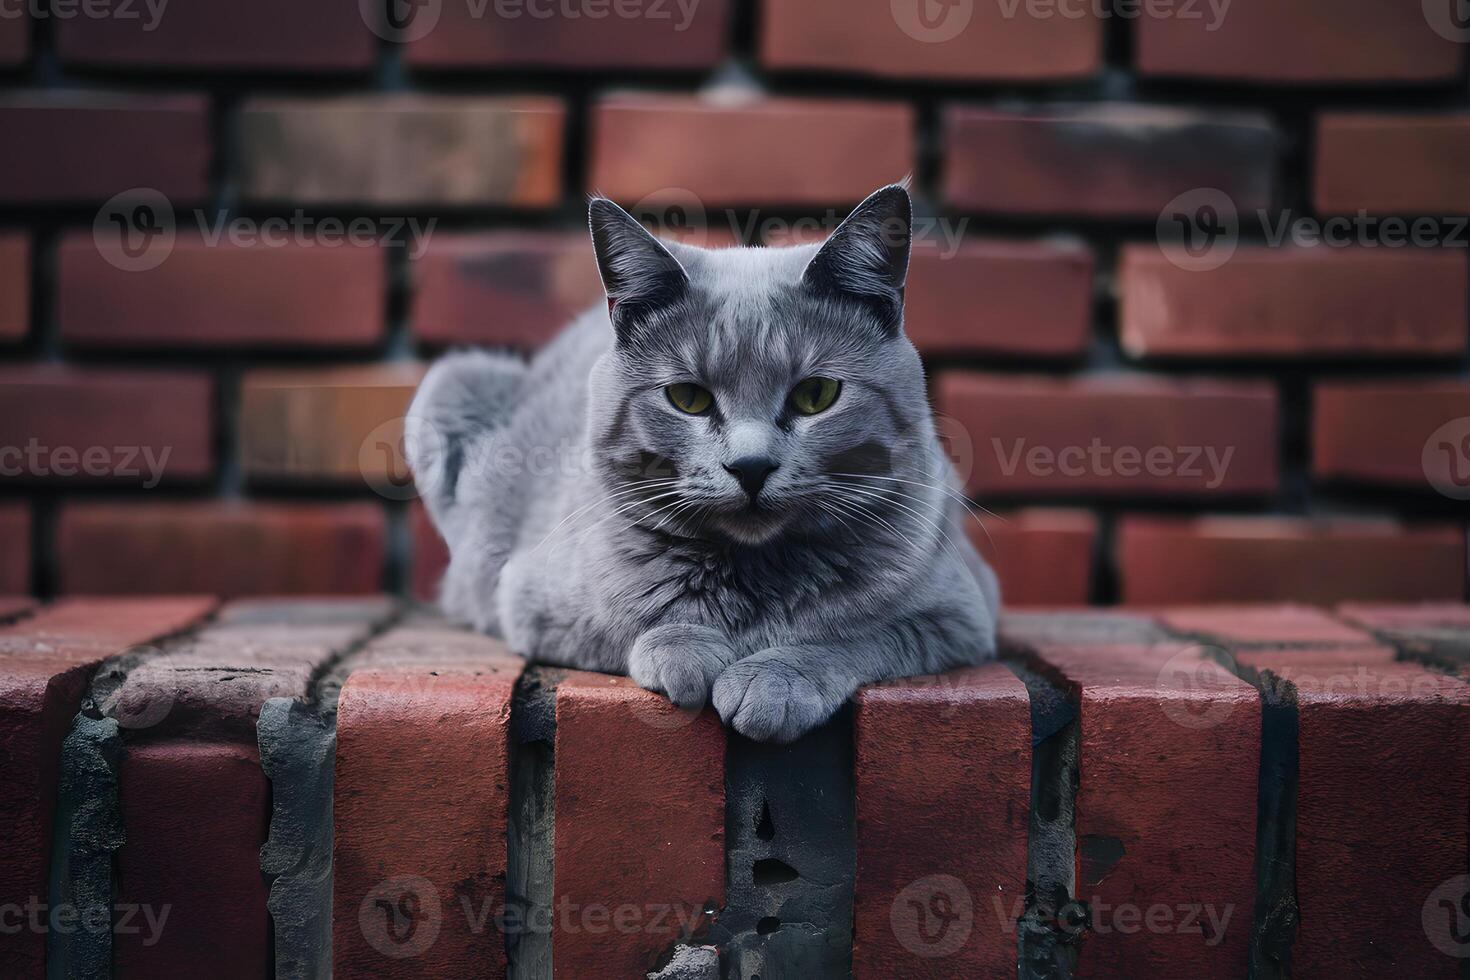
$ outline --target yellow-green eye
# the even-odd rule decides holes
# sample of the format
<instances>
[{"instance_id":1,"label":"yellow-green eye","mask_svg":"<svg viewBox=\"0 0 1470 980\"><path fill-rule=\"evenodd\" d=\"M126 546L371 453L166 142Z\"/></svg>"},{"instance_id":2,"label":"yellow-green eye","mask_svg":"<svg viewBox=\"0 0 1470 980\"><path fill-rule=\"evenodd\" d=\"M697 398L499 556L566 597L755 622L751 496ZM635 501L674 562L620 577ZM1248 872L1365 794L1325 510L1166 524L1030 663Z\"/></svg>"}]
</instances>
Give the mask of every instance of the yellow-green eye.
<instances>
[{"instance_id":1,"label":"yellow-green eye","mask_svg":"<svg viewBox=\"0 0 1470 980\"><path fill-rule=\"evenodd\" d=\"M697 385L686 383L676 383L666 387L666 394L671 404L680 411L692 415L701 415L708 411L713 403L713 396L709 391Z\"/></svg>"},{"instance_id":2,"label":"yellow-green eye","mask_svg":"<svg viewBox=\"0 0 1470 980\"><path fill-rule=\"evenodd\" d=\"M795 386L790 395L790 403L797 412L806 415L815 415L827 410L836 400L841 390L841 381L819 376L806 379Z\"/></svg>"}]
</instances>

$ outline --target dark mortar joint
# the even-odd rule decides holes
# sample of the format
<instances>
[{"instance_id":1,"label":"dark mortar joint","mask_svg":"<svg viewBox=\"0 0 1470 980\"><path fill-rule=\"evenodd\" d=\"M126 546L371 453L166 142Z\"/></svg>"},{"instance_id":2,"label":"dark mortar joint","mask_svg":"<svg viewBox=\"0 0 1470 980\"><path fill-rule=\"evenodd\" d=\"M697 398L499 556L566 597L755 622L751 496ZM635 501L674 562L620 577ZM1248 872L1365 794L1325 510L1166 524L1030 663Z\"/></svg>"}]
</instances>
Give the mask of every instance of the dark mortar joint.
<instances>
[{"instance_id":1,"label":"dark mortar joint","mask_svg":"<svg viewBox=\"0 0 1470 980\"><path fill-rule=\"evenodd\" d=\"M551 936L548 932L524 928L525 923L549 922L553 903L554 833L555 800L554 785L555 706L556 686L566 672L552 668L529 666L515 685L511 717L508 849L504 925L509 977L515 980L550 980L552 973Z\"/></svg>"}]
</instances>

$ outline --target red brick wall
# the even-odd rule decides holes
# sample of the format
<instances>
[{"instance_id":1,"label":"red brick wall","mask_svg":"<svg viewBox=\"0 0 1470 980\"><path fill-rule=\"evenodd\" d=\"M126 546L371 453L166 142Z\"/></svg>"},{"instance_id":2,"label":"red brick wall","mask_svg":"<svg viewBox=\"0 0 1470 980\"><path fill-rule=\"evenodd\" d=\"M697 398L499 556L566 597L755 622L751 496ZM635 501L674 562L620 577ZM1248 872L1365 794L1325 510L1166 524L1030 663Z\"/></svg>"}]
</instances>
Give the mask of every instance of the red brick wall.
<instances>
[{"instance_id":1,"label":"red brick wall","mask_svg":"<svg viewBox=\"0 0 1470 980\"><path fill-rule=\"evenodd\" d=\"M1470 238L1464 162L1470 147L1470 86L1451 3L1240 0L1227 4L1100 5L1033 1L930 4L825 0L709 0L632 7L643 16L506 17L447 0L397 34L357 13L268 0L243 11L225 3L166 9L158 24L91 16L0 25L0 594L176 591L430 594L444 554L405 485L397 423L423 363L450 344L480 343L533 350L599 291L584 230L587 193L610 193L667 232L718 245L808 239L875 185L911 175L920 222L908 300L911 334L930 364L936 406L983 512L970 530L995 561L1014 605L1177 601L1458 599L1466 597L1464 497L1470 497ZM759 89L701 94L734 58ZM1335 218L1325 239L1280 225Z\"/></svg>"}]
</instances>

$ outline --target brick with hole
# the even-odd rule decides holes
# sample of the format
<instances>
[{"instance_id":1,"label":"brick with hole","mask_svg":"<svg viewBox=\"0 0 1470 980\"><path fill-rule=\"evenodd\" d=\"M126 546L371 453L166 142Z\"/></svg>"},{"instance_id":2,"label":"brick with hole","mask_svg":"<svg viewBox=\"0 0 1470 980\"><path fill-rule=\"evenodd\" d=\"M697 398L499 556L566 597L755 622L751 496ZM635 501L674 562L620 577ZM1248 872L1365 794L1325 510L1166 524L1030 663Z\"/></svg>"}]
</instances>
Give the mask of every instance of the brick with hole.
<instances>
[{"instance_id":1,"label":"brick with hole","mask_svg":"<svg viewBox=\"0 0 1470 980\"><path fill-rule=\"evenodd\" d=\"M375 242L361 245L343 235L299 238L284 225L264 238L235 239L229 227L211 227L206 233L180 232L163 263L146 270L119 269L97 246L90 233L69 233L58 246L57 319L63 342L72 347L107 348L282 347L369 347L382 337L387 258Z\"/></svg>"},{"instance_id":2,"label":"brick with hole","mask_svg":"<svg viewBox=\"0 0 1470 980\"><path fill-rule=\"evenodd\" d=\"M1329 604L1352 599L1401 600L1458 600L1464 592L1466 543L1463 528L1446 524L1406 524L1390 519L1378 520L1216 516L1184 518L1135 515L1124 517L1118 524L1116 550L1123 602L1134 605L1208 604L1277 601Z\"/></svg>"},{"instance_id":3,"label":"brick with hole","mask_svg":"<svg viewBox=\"0 0 1470 980\"><path fill-rule=\"evenodd\" d=\"M251 98L240 109L240 159L242 192L248 201L308 204L354 203L384 207L437 206L501 206L526 209L550 206L560 199L565 106L559 99L541 96L436 96L397 93L320 98Z\"/></svg>"},{"instance_id":4,"label":"brick with hole","mask_svg":"<svg viewBox=\"0 0 1470 980\"><path fill-rule=\"evenodd\" d=\"M1325 113L1317 119L1313 178L1313 202L1318 213L1356 216L1361 210L1380 215L1413 215L1438 216L1470 214L1470 194L1461 178L1461 164L1470 150L1470 112L1426 114ZM1429 232L1436 240L1458 225L1451 222L1445 232ZM1379 223L1379 233L1393 230L1390 225Z\"/></svg>"},{"instance_id":5,"label":"brick with hole","mask_svg":"<svg viewBox=\"0 0 1470 980\"><path fill-rule=\"evenodd\" d=\"M556 689L554 882L552 952L556 977L641 976L658 968L677 943L702 934L724 901L724 732L712 709L696 714L675 709L664 697L637 688L626 678L572 671Z\"/></svg>"},{"instance_id":6,"label":"brick with hole","mask_svg":"<svg viewBox=\"0 0 1470 980\"><path fill-rule=\"evenodd\" d=\"M1008 608L1031 606L1085 606L1090 600L1095 546L1099 528L1096 516L1086 510L1030 508L993 515L977 511L972 513L965 525L968 536L1000 577L1004 605Z\"/></svg>"},{"instance_id":7,"label":"brick with hole","mask_svg":"<svg viewBox=\"0 0 1470 980\"><path fill-rule=\"evenodd\" d=\"M936 409L958 427L950 442L971 495L1097 494L1151 496L1234 497L1272 493L1277 482L1276 393L1270 383L1247 380L1176 380L1122 373L1060 378L950 370L940 372L935 383Z\"/></svg>"},{"instance_id":8,"label":"brick with hole","mask_svg":"<svg viewBox=\"0 0 1470 980\"><path fill-rule=\"evenodd\" d=\"M604 97L592 108L587 191L601 193L625 205L699 212L715 207L783 205L840 207L854 205L878 187L903 179L915 167L913 108L900 102L776 97L732 104L684 95L633 94Z\"/></svg>"},{"instance_id":9,"label":"brick with hole","mask_svg":"<svg viewBox=\"0 0 1470 980\"><path fill-rule=\"evenodd\" d=\"M1086 903L1089 920L1078 976L1223 976L1241 973L1248 958L1255 887L1256 798L1261 719L1258 694L1187 641L1118 642L1103 619L1065 639L1017 639L1034 669L1070 690L1079 703L1080 760L1076 800L1076 901Z\"/></svg>"},{"instance_id":10,"label":"brick with hole","mask_svg":"<svg viewBox=\"0 0 1470 980\"><path fill-rule=\"evenodd\" d=\"M1229 195L1243 213L1272 206L1279 135L1268 117L1250 113L1217 113L1135 104L1105 104L1088 106L1063 106L1017 112L963 105L950 105L943 111L943 199L961 210L1020 215L1067 215L1103 219L1138 219L1153 223L1172 198L1198 188L1215 188Z\"/></svg>"},{"instance_id":11,"label":"brick with hole","mask_svg":"<svg viewBox=\"0 0 1470 980\"><path fill-rule=\"evenodd\" d=\"M14 343L23 339L29 331L31 306L30 299L31 263L30 239L23 233L8 232L0 235L0 344Z\"/></svg>"},{"instance_id":12,"label":"brick with hole","mask_svg":"<svg viewBox=\"0 0 1470 980\"><path fill-rule=\"evenodd\" d=\"M392 500L412 497L411 478L402 449L402 422L424 367L407 362L334 366L317 369L263 369L247 372L241 384L239 432L243 468L250 480L270 482L317 482L370 487Z\"/></svg>"},{"instance_id":13,"label":"brick with hole","mask_svg":"<svg viewBox=\"0 0 1470 980\"><path fill-rule=\"evenodd\" d=\"M584 71L616 69L635 70L712 70L725 57L732 5L730 0L709 0L568 8L562 17L549 13L554 8L503 0L489 17L472 4L449 3L439 7L434 28L406 45L405 58L410 65L426 69L490 69L545 68ZM417 35L416 25L411 21L404 32Z\"/></svg>"},{"instance_id":14,"label":"brick with hole","mask_svg":"<svg viewBox=\"0 0 1470 980\"><path fill-rule=\"evenodd\" d=\"M0 595L7 596L25 595L31 593L32 539L32 519L30 506L24 502L0 502Z\"/></svg>"},{"instance_id":15,"label":"brick with hole","mask_svg":"<svg viewBox=\"0 0 1470 980\"><path fill-rule=\"evenodd\" d=\"M1012 16L1004 5L958 3L930 7L914 2L851 5L840 0L762 0L761 9L760 60L768 69L810 72L820 71L908 79L1052 81L1088 77L1101 68L1103 22L1091 8L1079 7L1077 16Z\"/></svg>"},{"instance_id":16,"label":"brick with hole","mask_svg":"<svg viewBox=\"0 0 1470 980\"><path fill-rule=\"evenodd\" d=\"M56 19L56 43L62 62L70 66L102 67L156 72L160 70L337 72L364 71L372 66L378 44L355 5L303 5L284 0L266 0L244 7L211 4L170 7L138 5L136 18L83 16Z\"/></svg>"},{"instance_id":17,"label":"brick with hole","mask_svg":"<svg viewBox=\"0 0 1470 980\"><path fill-rule=\"evenodd\" d=\"M1411 4L1386 4L1371 0L1307 0L1287 4L1265 0L1238 0L1231 4L1199 4L1196 17L1179 16L1185 5L1172 8L1174 16L1144 16L1136 22L1134 66L1143 75L1284 85L1449 82L1458 77L1462 63L1462 46L1451 39L1457 36L1453 0L1432 0Z\"/></svg>"},{"instance_id":18,"label":"brick with hole","mask_svg":"<svg viewBox=\"0 0 1470 980\"><path fill-rule=\"evenodd\" d=\"M7 478L24 482L129 484L151 489L162 484L198 483L212 473L212 393L209 375L199 371L89 368L60 365L15 363L0 367L0 463Z\"/></svg>"},{"instance_id":19,"label":"brick with hole","mask_svg":"<svg viewBox=\"0 0 1470 980\"><path fill-rule=\"evenodd\" d=\"M0 630L0 776L0 844L7 859L0 861L0 903L24 909L29 901L46 902L52 830L61 747L96 667L106 658L189 628L214 610L213 599L172 597L146 600L87 599L62 602ZM0 972L7 976L40 977L44 972L45 932L26 930L0 932Z\"/></svg>"},{"instance_id":20,"label":"brick with hole","mask_svg":"<svg viewBox=\"0 0 1470 980\"><path fill-rule=\"evenodd\" d=\"M0 130L5 131L10 151L0 158L0 205L101 203L121 192L140 187L160 191L175 206L203 202L208 194L207 178L212 153L208 99L199 95L128 94L72 89L43 91L14 90L0 97Z\"/></svg>"},{"instance_id":21,"label":"brick with hole","mask_svg":"<svg viewBox=\"0 0 1470 980\"><path fill-rule=\"evenodd\" d=\"M1470 383L1456 377L1389 377L1376 380L1318 381L1312 392L1312 469L1318 480L1421 489L1442 488L1456 492L1462 487L1470 494L1470 414Z\"/></svg>"},{"instance_id":22,"label":"brick with hole","mask_svg":"<svg viewBox=\"0 0 1470 980\"><path fill-rule=\"evenodd\" d=\"M103 501L67 501L60 510L55 529L57 589L64 594L135 594L176 592L190 587L225 596L272 594L371 594L381 589L385 551L386 519L380 505L367 501L344 503L305 503L209 500L165 502Z\"/></svg>"},{"instance_id":23,"label":"brick with hole","mask_svg":"<svg viewBox=\"0 0 1470 980\"><path fill-rule=\"evenodd\" d=\"M1470 264L1459 249L1412 249L1248 246L1239 248L1224 264L1211 270L1184 269L1155 245L1124 245L1119 265L1120 336L1126 352L1136 357L1461 357L1466 349L1470 303Z\"/></svg>"},{"instance_id":24,"label":"brick with hole","mask_svg":"<svg viewBox=\"0 0 1470 980\"><path fill-rule=\"evenodd\" d=\"M1024 909L1031 774L1031 721L1027 689L1008 668L993 663L933 677L914 678L867 687L857 694L855 722L856 860L853 977L929 976L941 975L998 976L1016 969L1016 919ZM955 918L936 927L929 910L936 901L946 902Z\"/></svg>"},{"instance_id":25,"label":"brick with hole","mask_svg":"<svg viewBox=\"0 0 1470 980\"><path fill-rule=\"evenodd\" d=\"M910 339L926 357L959 357L992 354L1078 358L1086 352L1091 327L1093 254L1079 242L1021 242L969 239L956 243L946 240L943 231L953 225L942 223L927 231L920 225L912 252L905 301L905 329Z\"/></svg>"},{"instance_id":26,"label":"brick with hole","mask_svg":"<svg viewBox=\"0 0 1470 980\"><path fill-rule=\"evenodd\" d=\"M372 642L349 677L338 704L335 810L333 973L345 977L411 977L452 974L475 962L491 975L505 975L507 830L509 797L508 746L512 691L524 662L496 640L436 626L398 629Z\"/></svg>"}]
</instances>

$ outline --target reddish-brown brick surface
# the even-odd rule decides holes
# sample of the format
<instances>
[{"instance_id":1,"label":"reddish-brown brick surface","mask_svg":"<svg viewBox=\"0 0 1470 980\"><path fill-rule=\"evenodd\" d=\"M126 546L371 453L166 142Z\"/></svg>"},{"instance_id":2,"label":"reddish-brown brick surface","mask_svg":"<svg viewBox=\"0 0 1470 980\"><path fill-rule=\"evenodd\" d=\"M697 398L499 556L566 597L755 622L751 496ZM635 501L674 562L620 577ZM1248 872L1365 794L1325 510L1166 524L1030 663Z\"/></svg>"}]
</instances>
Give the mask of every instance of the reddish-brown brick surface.
<instances>
[{"instance_id":1,"label":"reddish-brown brick surface","mask_svg":"<svg viewBox=\"0 0 1470 980\"><path fill-rule=\"evenodd\" d=\"M959 448L961 470L970 469L966 483L972 493L1015 495L1045 493L1198 496L1264 494L1274 490L1276 481L1276 395L1270 384L1248 381L1173 381L1129 375L1109 375L1067 379L945 371L936 381L936 409L956 421L970 444Z\"/></svg>"},{"instance_id":2,"label":"reddish-brown brick surface","mask_svg":"<svg viewBox=\"0 0 1470 980\"><path fill-rule=\"evenodd\" d=\"M1445 524L1404 526L1392 521L1314 521L1281 517L1220 517L1186 518L1128 517L1119 523L1116 548L1123 601L1143 605L1266 601L1270 600L1327 603L1350 599L1409 600L1462 598L1465 586L1465 538L1463 528Z\"/></svg>"},{"instance_id":3,"label":"reddish-brown brick surface","mask_svg":"<svg viewBox=\"0 0 1470 980\"><path fill-rule=\"evenodd\" d=\"M679 95L626 95L606 98L597 104L591 117L589 188L626 204L681 205L707 208L717 205L852 205L880 186L903 179L915 166L913 109L904 103L825 99L765 98L732 104Z\"/></svg>"},{"instance_id":4,"label":"reddish-brown brick surface","mask_svg":"<svg viewBox=\"0 0 1470 980\"><path fill-rule=\"evenodd\" d=\"M505 937L498 925L505 908L509 786L508 745L512 691L523 662L493 639L439 628L405 627L375 641L361 660L370 666L352 673L338 703L335 810L333 973L347 978L450 976L472 963L493 976L505 975Z\"/></svg>"},{"instance_id":5,"label":"reddish-brown brick surface","mask_svg":"<svg viewBox=\"0 0 1470 980\"><path fill-rule=\"evenodd\" d=\"M1470 417L1470 383L1454 378L1392 378L1381 381L1321 381L1313 389L1312 470L1319 479L1419 487L1470 487L1470 477L1463 471L1470 466L1470 453L1460 444L1470 433L1470 421L1456 422Z\"/></svg>"},{"instance_id":6,"label":"reddish-brown brick surface","mask_svg":"<svg viewBox=\"0 0 1470 980\"><path fill-rule=\"evenodd\" d=\"M25 235L17 233L0 234L0 344L19 341L29 332L31 259L29 238Z\"/></svg>"},{"instance_id":7,"label":"reddish-brown brick surface","mask_svg":"<svg viewBox=\"0 0 1470 980\"><path fill-rule=\"evenodd\" d=\"M0 19L0 65L16 65L23 64L29 56L30 48L29 41L31 29L31 20L27 13L22 11L19 16L8 16Z\"/></svg>"},{"instance_id":8,"label":"reddish-brown brick surface","mask_svg":"<svg viewBox=\"0 0 1470 980\"><path fill-rule=\"evenodd\" d=\"M1255 887L1254 861L1260 713L1258 694L1185 641L1129 645L1090 643L1084 633L1067 642L1055 640L1028 644L1036 666L1074 691L1080 706L1080 755L1076 805L1077 875L1073 898L1089 905L1090 923L1078 976L1222 976L1243 973L1248 958Z\"/></svg>"},{"instance_id":9,"label":"reddish-brown brick surface","mask_svg":"<svg viewBox=\"0 0 1470 980\"><path fill-rule=\"evenodd\" d=\"M1035 508L993 515L974 511L966 525L967 534L1000 577L1004 605L1009 608L1019 606L1084 606L1090 600L1093 562L1098 528L1096 517L1088 511Z\"/></svg>"},{"instance_id":10,"label":"reddish-brown brick surface","mask_svg":"<svg viewBox=\"0 0 1470 980\"><path fill-rule=\"evenodd\" d=\"M1304 248L1243 247L1221 266L1207 271L1181 267L1155 245L1125 246L1119 264L1120 334L1125 349L1134 356L1444 356L1460 357L1466 350L1470 268L1462 249Z\"/></svg>"},{"instance_id":11,"label":"reddish-brown brick surface","mask_svg":"<svg viewBox=\"0 0 1470 980\"><path fill-rule=\"evenodd\" d=\"M1080 356L1086 349L1091 328L1093 256L1081 244L1045 242L1022 243L968 239L957 244L944 239L940 231L953 225L942 225L926 233L921 226L910 264L905 300L905 330L917 348L926 356L969 356L997 353L1033 356Z\"/></svg>"},{"instance_id":12,"label":"reddish-brown brick surface","mask_svg":"<svg viewBox=\"0 0 1470 980\"><path fill-rule=\"evenodd\" d=\"M241 108L241 157L243 193L251 200L308 203L359 202L382 206L434 205L498 205L541 208L560 198L564 105L551 97L426 96L413 93L318 99L258 98Z\"/></svg>"},{"instance_id":13,"label":"reddish-brown brick surface","mask_svg":"<svg viewBox=\"0 0 1470 980\"><path fill-rule=\"evenodd\" d=\"M1382 214L1439 216L1470 213L1470 192L1461 178L1463 162L1470 153L1470 113L1427 115L1402 115L1331 113L1322 115L1317 123L1313 180L1313 202L1320 213L1355 215L1361 210Z\"/></svg>"},{"instance_id":14,"label":"reddish-brown brick surface","mask_svg":"<svg viewBox=\"0 0 1470 980\"><path fill-rule=\"evenodd\" d=\"M967 210L1014 214L1075 215L1098 218L1155 218L1174 197L1203 186L1226 192L1242 211L1269 207L1272 203L1277 135L1267 117L1248 114L1221 114L1129 104L1051 108L1014 112L953 105L944 112L944 159L943 196L950 205Z\"/></svg>"},{"instance_id":15,"label":"reddish-brown brick surface","mask_svg":"<svg viewBox=\"0 0 1470 980\"><path fill-rule=\"evenodd\" d=\"M200 372L77 368L68 366L12 364L0 367L0 470L7 479L37 481L103 481L155 486L160 482L199 481L212 470L211 431L212 420L211 387L208 377Z\"/></svg>"},{"instance_id":16,"label":"reddish-brown brick surface","mask_svg":"<svg viewBox=\"0 0 1470 980\"><path fill-rule=\"evenodd\" d=\"M61 744L77 711L92 672L99 662L132 646L183 630L210 612L213 600L171 598L139 601L89 599L64 602L0 630L0 776L0 847L7 858L0 862L0 901L23 908L30 899L46 902L51 836ZM43 932L26 930L0 932L0 972L7 976L42 976L46 938Z\"/></svg>"},{"instance_id":17,"label":"reddish-brown brick surface","mask_svg":"<svg viewBox=\"0 0 1470 980\"><path fill-rule=\"evenodd\" d=\"M25 596L5 596L0 598L0 622L8 623L21 618L33 612L37 604L35 600Z\"/></svg>"},{"instance_id":18,"label":"reddish-brown brick surface","mask_svg":"<svg viewBox=\"0 0 1470 980\"><path fill-rule=\"evenodd\" d=\"M638 689L625 678L573 672L561 681L556 692L555 781L555 827L553 960L556 977L639 976L655 968L657 959L693 930L709 924L703 909L724 904L724 733L712 710L691 718L658 695Z\"/></svg>"},{"instance_id":19,"label":"reddish-brown brick surface","mask_svg":"<svg viewBox=\"0 0 1470 980\"><path fill-rule=\"evenodd\" d=\"M138 68L328 71L369 68L375 55L376 41L355 4L303 5L286 0L266 0L246 6L203 4L160 8L156 16L145 6L136 7L137 18L82 16L56 20L56 44L63 61L70 64Z\"/></svg>"},{"instance_id":20,"label":"reddish-brown brick surface","mask_svg":"<svg viewBox=\"0 0 1470 980\"><path fill-rule=\"evenodd\" d=\"M1274 83L1403 82L1449 81L1457 76L1462 61L1461 46L1454 41L1451 0L1430 0L1425 4L1387 4L1371 0L1301 0L1292 4L1271 0L1238 0L1216 14L1202 5L1196 17L1168 16L1143 16L1136 21L1135 65L1144 74ZM1450 38L1435 32L1430 14L1450 33Z\"/></svg>"},{"instance_id":21,"label":"reddish-brown brick surface","mask_svg":"<svg viewBox=\"0 0 1470 980\"><path fill-rule=\"evenodd\" d=\"M1347 603L1339 607L1338 615L1345 620L1368 631L1398 651L1403 657L1455 672L1470 680L1470 606L1459 603L1421 603L1394 605Z\"/></svg>"},{"instance_id":22,"label":"reddish-brown brick surface","mask_svg":"<svg viewBox=\"0 0 1470 980\"><path fill-rule=\"evenodd\" d=\"M433 525L425 508L416 502L410 507L409 516L412 554L411 558L410 581L411 594L420 600L432 601L436 598L439 581L450 559L447 546Z\"/></svg>"},{"instance_id":23,"label":"reddish-brown brick surface","mask_svg":"<svg viewBox=\"0 0 1470 980\"><path fill-rule=\"evenodd\" d=\"M274 481L323 481L360 486L363 482L399 499L409 493L412 484L402 449L402 420L424 368L408 362L318 369L262 369L248 373L242 383L239 431L243 465L250 479Z\"/></svg>"},{"instance_id":24,"label":"reddish-brown brick surface","mask_svg":"<svg viewBox=\"0 0 1470 980\"><path fill-rule=\"evenodd\" d=\"M207 194L206 178L211 154L207 99L193 95L138 95L70 90L62 91L15 91L0 97L0 130L6 133L9 151L0 157L0 204L100 202L126 190L145 186L165 194L174 204L203 201Z\"/></svg>"},{"instance_id":25,"label":"reddish-brown brick surface","mask_svg":"<svg viewBox=\"0 0 1470 980\"><path fill-rule=\"evenodd\" d=\"M1027 689L1006 667L993 663L930 678L919 678L864 688L857 697L855 728L856 856L853 974L854 978L909 976L999 976L1016 969L1015 919L1024 908L1031 771L1031 725ZM941 895L958 918L936 936L929 920L913 914Z\"/></svg>"},{"instance_id":26,"label":"reddish-brown brick surface","mask_svg":"<svg viewBox=\"0 0 1470 980\"><path fill-rule=\"evenodd\" d=\"M957 3L926 7L923 0L899 0L893 3L851 4L838 0L765 0L761 5L761 62L770 69L821 70L899 78L940 78L958 80L1014 79L1019 80L1075 78L1092 74L1101 67L1103 24L1090 7L1079 7L1077 16L1030 17L1008 15L1005 4Z\"/></svg>"},{"instance_id":27,"label":"reddish-brown brick surface","mask_svg":"<svg viewBox=\"0 0 1470 980\"><path fill-rule=\"evenodd\" d=\"M530 3L500 3L488 16L477 15L474 3L448 3L436 8L438 19L433 29L407 46L406 57L410 64L427 68L561 68L579 70L608 69L709 69L723 59L731 14L731 0L701 0L697 3L637 4L551 8ZM404 33L416 35L423 29L410 22ZM571 13L550 16L545 12L554 9Z\"/></svg>"},{"instance_id":28,"label":"reddish-brown brick surface","mask_svg":"<svg viewBox=\"0 0 1470 980\"><path fill-rule=\"evenodd\" d=\"M418 339L435 345L470 344L531 350L540 346L604 295L589 239L581 233L499 232L476 236L435 236L421 258L412 264L415 289L412 317L413 332Z\"/></svg>"},{"instance_id":29,"label":"reddish-brown brick surface","mask_svg":"<svg viewBox=\"0 0 1470 980\"><path fill-rule=\"evenodd\" d=\"M386 260L380 248L316 236L310 228L303 239L284 226L267 241L252 236L248 243L231 244L230 231L211 227L208 234L221 231L217 242L203 234L181 233L160 265L144 270L119 268L98 248L89 232L66 235L59 247L57 318L64 342L78 346L128 347L279 346L283 347L368 346L382 337Z\"/></svg>"},{"instance_id":30,"label":"reddish-brown brick surface","mask_svg":"<svg viewBox=\"0 0 1470 980\"><path fill-rule=\"evenodd\" d=\"M62 506L56 528L57 588L68 594L169 593L191 588L222 595L373 593L381 587L385 544L385 518L379 506L372 503L284 503L199 500L184 502L73 502Z\"/></svg>"},{"instance_id":31,"label":"reddish-brown brick surface","mask_svg":"<svg viewBox=\"0 0 1470 980\"><path fill-rule=\"evenodd\" d=\"M0 504L0 595L23 595L31 592L32 521L30 506L22 502Z\"/></svg>"},{"instance_id":32,"label":"reddish-brown brick surface","mask_svg":"<svg viewBox=\"0 0 1470 980\"><path fill-rule=\"evenodd\" d=\"M1252 645L1278 646L1282 645L1323 646L1342 648L1373 645L1374 641L1370 635L1315 607L1288 605L1244 606L1184 607L1165 610L1157 616L1161 624L1176 633L1193 634L1214 642L1231 646Z\"/></svg>"}]
</instances>

